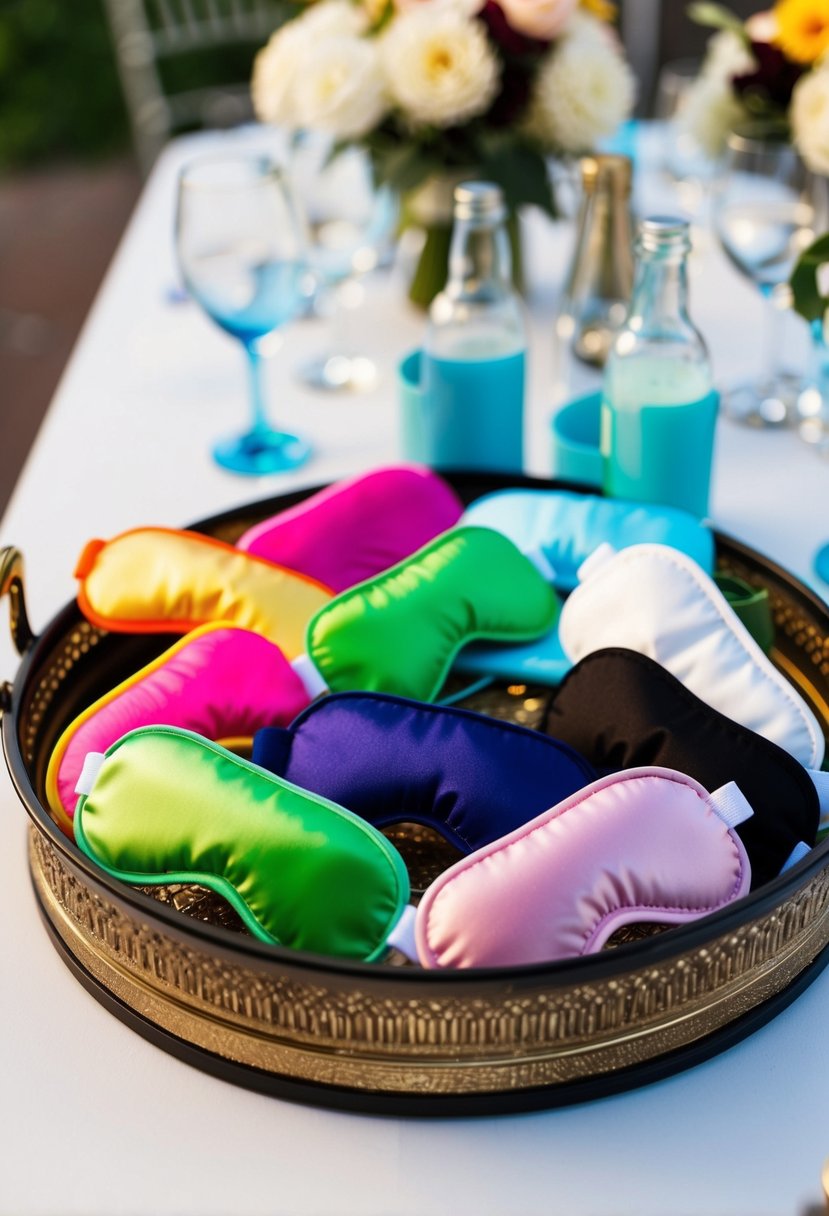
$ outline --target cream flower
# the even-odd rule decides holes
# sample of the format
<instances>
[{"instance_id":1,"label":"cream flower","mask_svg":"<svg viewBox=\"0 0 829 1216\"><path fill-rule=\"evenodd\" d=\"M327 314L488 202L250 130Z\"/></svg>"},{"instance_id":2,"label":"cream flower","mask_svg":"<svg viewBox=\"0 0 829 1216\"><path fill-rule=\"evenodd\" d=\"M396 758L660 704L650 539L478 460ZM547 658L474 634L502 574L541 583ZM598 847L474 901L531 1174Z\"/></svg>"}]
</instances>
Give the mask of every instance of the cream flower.
<instances>
[{"instance_id":1,"label":"cream flower","mask_svg":"<svg viewBox=\"0 0 829 1216\"><path fill-rule=\"evenodd\" d=\"M266 45L258 52L254 60L251 84L252 100L255 114L261 121L278 125L295 126L296 120L293 92L296 69L307 44L298 20L282 27L273 34Z\"/></svg>"},{"instance_id":2,"label":"cream flower","mask_svg":"<svg viewBox=\"0 0 829 1216\"><path fill-rule=\"evenodd\" d=\"M532 38L543 40L552 40L563 30L578 4L578 0L500 0L500 5L510 26L515 30Z\"/></svg>"},{"instance_id":3,"label":"cream flower","mask_svg":"<svg viewBox=\"0 0 829 1216\"><path fill-rule=\"evenodd\" d=\"M487 0L394 0L394 7L400 13L416 9L429 9L434 12L438 8L450 8L470 17L476 15L484 6Z\"/></svg>"},{"instance_id":4,"label":"cream flower","mask_svg":"<svg viewBox=\"0 0 829 1216\"><path fill-rule=\"evenodd\" d=\"M635 96L635 81L630 69L611 39L605 36L597 37L595 29L588 28L584 31L562 39L546 60L537 78L528 121L529 130L545 144L578 153L594 147L598 140L611 134L630 114ZM589 18L591 27L600 24Z\"/></svg>"},{"instance_id":5,"label":"cream flower","mask_svg":"<svg viewBox=\"0 0 829 1216\"><path fill-rule=\"evenodd\" d=\"M829 174L829 68L820 68L805 75L798 81L793 93L790 115L795 143L806 165L817 174Z\"/></svg>"},{"instance_id":6,"label":"cream flower","mask_svg":"<svg viewBox=\"0 0 829 1216\"><path fill-rule=\"evenodd\" d=\"M293 88L295 113L299 124L305 127L326 131L341 139L358 139L376 126L389 107L376 42L370 39L342 36L323 39L297 75Z\"/></svg>"},{"instance_id":7,"label":"cream flower","mask_svg":"<svg viewBox=\"0 0 829 1216\"><path fill-rule=\"evenodd\" d=\"M728 79L707 78L703 76L694 81L687 91L678 120L679 131L688 135L706 156L714 159L723 152L728 134L746 115L746 110L731 88Z\"/></svg>"},{"instance_id":8,"label":"cream flower","mask_svg":"<svg viewBox=\"0 0 829 1216\"><path fill-rule=\"evenodd\" d=\"M251 85L254 112L261 121L295 128L303 123L297 108L296 85L309 63L313 62L321 39L355 36L367 28L367 15L347 0L323 0L312 5L298 17L280 27L258 53L254 61Z\"/></svg>"},{"instance_id":9,"label":"cream flower","mask_svg":"<svg viewBox=\"0 0 829 1216\"><path fill-rule=\"evenodd\" d=\"M399 15L391 24L381 41L382 58L389 93L412 122L445 127L457 125L487 110L497 91L499 80L499 67L482 26L454 7L441 4L424 4Z\"/></svg>"}]
</instances>

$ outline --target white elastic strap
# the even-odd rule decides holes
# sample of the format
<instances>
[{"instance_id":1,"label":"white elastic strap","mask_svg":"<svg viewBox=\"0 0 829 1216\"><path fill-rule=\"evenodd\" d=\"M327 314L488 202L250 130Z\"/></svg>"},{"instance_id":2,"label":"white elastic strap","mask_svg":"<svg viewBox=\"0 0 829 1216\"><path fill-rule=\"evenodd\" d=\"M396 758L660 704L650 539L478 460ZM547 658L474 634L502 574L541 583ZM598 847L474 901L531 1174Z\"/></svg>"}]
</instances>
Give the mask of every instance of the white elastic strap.
<instances>
[{"instance_id":1,"label":"white elastic strap","mask_svg":"<svg viewBox=\"0 0 829 1216\"><path fill-rule=\"evenodd\" d=\"M90 794L95 781L105 759L104 753L92 751L86 754L74 791L76 794L88 796Z\"/></svg>"},{"instance_id":2,"label":"white elastic strap","mask_svg":"<svg viewBox=\"0 0 829 1216\"><path fill-rule=\"evenodd\" d=\"M415 963L419 961L415 941L415 927L416 909L411 905L406 904L397 923L387 938L387 944L406 956L409 960Z\"/></svg>"},{"instance_id":3,"label":"white elastic strap","mask_svg":"<svg viewBox=\"0 0 829 1216\"><path fill-rule=\"evenodd\" d=\"M554 567L549 560L541 546L523 551L528 560L534 565L546 582L552 584L555 582L556 572Z\"/></svg>"},{"instance_id":4,"label":"white elastic strap","mask_svg":"<svg viewBox=\"0 0 829 1216\"><path fill-rule=\"evenodd\" d=\"M729 782L710 794L710 802L719 817L729 828L733 828L748 819L755 813L735 782Z\"/></svg>"},{"instance_id":5,"label":"white elastic strap","mask_svg":"<svg viewBox=\"0 0 829 1216\"><path fill-rule=\"evenodd\" d=\"M318 696L330 690L308 655L301 654L291 662L291 666L303 684L309 697L312 701Z\"/></svg>"},{"instance_id":6,"label":"white elastic strap","mask_svg":"<svg viewBox=\"0 0 829 1216\"><path fill-rule=\"evenodd\" d=\"M609 542L602 542L581 564L577 571L577 576L580 583L585 582L610 560L616 555L617 551Z\"/></svg>"},{"instance_id":7,"label":"white elastic strap","mask_svg":"<svg viewBox=\"0 0 829 1216\"><path fill-rule=\"evenodd\" d=\"M829 773L821 770L807 770L816 790L818 796L820 816L819 831L829 826Z\"/></svg>"},{"instance_id":8,"label":"white elastic strap","mask_svg":"<svg viewBox=\"0 0 829 1216\"><path fill-rule=\"evenodd\" d=\"M792 851L780 870L781 874L790 869L800 861L804 859L811 851L811 847L803 841L799 841L794 847Z\"/></svg>"}]
</instances>

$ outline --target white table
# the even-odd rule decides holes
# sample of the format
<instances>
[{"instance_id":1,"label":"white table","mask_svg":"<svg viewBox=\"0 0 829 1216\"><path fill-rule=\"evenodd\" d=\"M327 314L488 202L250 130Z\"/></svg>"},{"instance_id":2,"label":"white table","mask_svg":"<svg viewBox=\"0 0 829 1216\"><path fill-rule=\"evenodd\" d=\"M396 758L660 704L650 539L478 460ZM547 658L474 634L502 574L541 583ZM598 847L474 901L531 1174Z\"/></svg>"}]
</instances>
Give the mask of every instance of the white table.
<instances>
[{"instance_id":1,"label":"white table","mask_svg":"<svg viewBox=\"0 0 829 1216\"><path fill-rule=\"evenodd\" d=\"M295 1106L237 1089L177 1062L126 1028L88 996L60 962L39 920L25 862L26 817L5 775L0 780L0 923L4 928L0 1048L0 1216L115 1216L120 1213L299 1216L476 1216L544 1213L548 1216L791 1216L820 1201L820 1170L829 1153L829 973L823 974L791 1008L744 1043L700 1067L645 1089L579 1107L509 1118L423 1122L361 1117ZM0 543L19 545L26 555L29 606L36 630L73 594L72 564L86 540L144 524L180 525L251 499L340 476L399 457L393 370L397 355L417 343L424 320L404 305L402 284L392 276L373 284L365 308L365 346L382 367L382 383L366 398L318 397L295 386L289 369L324 338L316 324L298 324L268 369L277 418L313 438L318 456L295 475L250 482L219 471L208 454L209 441L245 419L243 364L237 346L214 331L194 306L167 301L175 280L170 241L174 171L192 143L174 144L154 172L88 322L0 528ZM829 530L829 467L790 434L756 433L720 423L713 506L715 523L808 577L812 551ZM761 302L710 247L694 258L692 304L722 379L753 371L759 360ZM568 229L535 216L530 222L534 292L532 382L527 470L547 473L552 306L568 252ZM0 642L0 678L12 677L17 660L5 635ZM659 205L651 184L647 207Z\"/></svg>"}]
</instances>

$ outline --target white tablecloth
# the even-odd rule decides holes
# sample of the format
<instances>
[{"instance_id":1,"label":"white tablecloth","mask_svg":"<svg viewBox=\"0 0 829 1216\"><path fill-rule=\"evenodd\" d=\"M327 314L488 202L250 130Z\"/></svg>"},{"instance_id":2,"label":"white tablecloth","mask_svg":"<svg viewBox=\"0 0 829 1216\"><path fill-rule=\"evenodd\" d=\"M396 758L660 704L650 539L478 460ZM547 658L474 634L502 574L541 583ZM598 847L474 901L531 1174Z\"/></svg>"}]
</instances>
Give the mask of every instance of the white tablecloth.
<instances>
[{"instance_id":1,"label":"white tablecloth","mask_svg":"<svg viewBox=\"0 0 829 1216\"><path fill-rule=\"evenodd\" d=\"M824 975L773 1023L715 1060L652 1087L579 1107L511 1118L425 1122L360 1117L290 1105L221 1083L169 1057L123 1026L82 989L58 959L39 921L25 863L26 816L5 776L0 781L0 921L6 936L0 978L0 1109L3 1133L0 1216L114 1216L118 1213L317 1216L482 1216L511 1213L563 1216L703 1216L791 1216L820 1199L819 1171L829 1152L829 975ZM158 163L55 398L0 529L0 542L20 546L26 555L29 608L37 630L74 594L73 562L86 540L143 524L177 525L294 486L321 482L399 457L394 367L399 354L418 343L424 318L404 304L402 281L392 273L372 281L362 316L365 349L382 367L378 389L364 397L323 397L297 387L290 369L325 339L318 322L297 323L267 368L275 418L311 437L317 453L311 464L289 476L247 481L219 470L208 455L211 439L243 423L246 405L242 356L191 304L170 302L176 280L170 240L175 170L199 140L175 143ZM754 432L720 423L712 504L715 523L810 579L811 554L829 530L829 467L789 433ZM762 358L761 301L704 239L692 264L692 306L722 381L757 371ZM549 417L554 404L551 314L569 252L571 229L536 215L528 219L532 297L532 356L526 468L541 475L549 471ZM645 174L639 204L649 211L671 201L656 177ZM5 636L0 643L0 677L12 678L17 661ZM789 326L797 354L805 341L795 318ZM583 372L573 390L591 382Z\"/></svg>"}]
</instances>

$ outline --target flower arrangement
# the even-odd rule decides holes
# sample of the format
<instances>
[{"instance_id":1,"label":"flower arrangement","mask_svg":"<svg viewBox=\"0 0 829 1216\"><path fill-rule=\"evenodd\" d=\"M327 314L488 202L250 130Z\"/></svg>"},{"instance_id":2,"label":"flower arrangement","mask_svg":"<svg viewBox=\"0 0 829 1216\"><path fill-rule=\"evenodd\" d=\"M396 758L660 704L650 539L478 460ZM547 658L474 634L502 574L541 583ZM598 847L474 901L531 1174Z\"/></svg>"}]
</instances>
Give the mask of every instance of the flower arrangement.
<instances>
[{"instance_id":1,"label":"flower arrangement","mask_svg":"<svg viewBox=\"0 0 829 1216\"><path fill-rule=\"evenodd\" d=\"M685 124L708 155L717 156L730 129L746 121L760 120L792 140L808 167L818 173L829 174L829 0L780 0L772 6L743 22L721 4L693 3L688 11L697 20L718 30L710 40L700 75L691 88L684 114Z\"/></svg>"},{"instance_id":2,"label":"flower arrangement","mask_svg":"<svg viewBox=\"0 0 829 1216\"><path fill-rule=\"evenodd\" d=\"M556 213L547 157L589 151L631 113L634 81L610 21L614 7L605 0L298 0L286 0L290 15L256 57L252 80L253 105L259 119L291 129L316 129L328 132L341 144L358 144L368 150L377 182L387 183L412 203L409 209L417 216L419 190L424 211L435 210L433 184L474 174L499 183L512 212L525 203ZM430 226L449 227L451 191L444 191L443 214L431 214ZM419 293L422 304L441 283L427 283Z\"/></svg>"}]
</instances>

